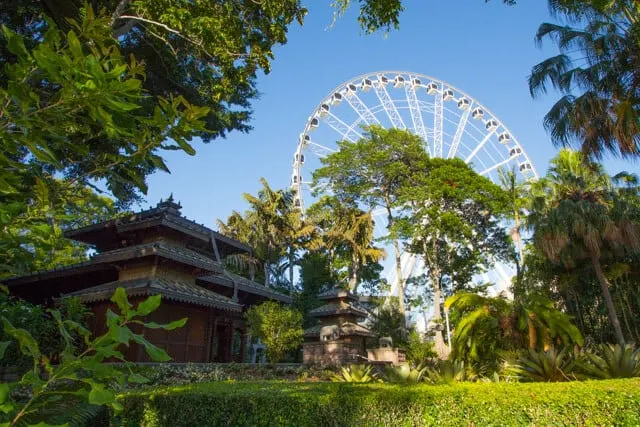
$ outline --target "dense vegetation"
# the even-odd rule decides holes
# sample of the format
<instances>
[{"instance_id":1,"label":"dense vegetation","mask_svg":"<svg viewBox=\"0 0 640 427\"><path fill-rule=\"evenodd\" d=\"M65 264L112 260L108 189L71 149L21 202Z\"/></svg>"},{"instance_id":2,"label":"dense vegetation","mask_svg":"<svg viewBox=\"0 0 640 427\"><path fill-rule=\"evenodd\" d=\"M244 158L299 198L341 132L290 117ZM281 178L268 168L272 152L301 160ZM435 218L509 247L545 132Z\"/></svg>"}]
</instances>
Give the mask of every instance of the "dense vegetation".
<instances>
[{"instance_id":1,"label":"dense vegetation","mask_svg":"<svg viewBox=\"0 0 640 427\"><path fill-rule=\"evenodd\" d=\"M596 161L607 154L632 159L640 157L640 3L632 0L549 0L550 10L558 22L541 24L536 39L554 41L560 53L534 66L528 83L533 97L544 95L551 86L562 94L543 121L554 143L566 148L554 158L546 175L537 182L518 182L515 171L500 170L500 185L480 176L461 160L429 158L421 138L403 130L369 127L359 142L338 141L340 150L327 156L313 178L318 200L302 214L297 193L271 188L264 179L258 195L245 195L250 208L218 223L221 231L252 246L253 254L227 258L229 268L294 295L297 312L267 305L248 314L256 336L279 338L269 344L273 361L300 341L301 327L314 324L306 313L319 304L318 293L337 284L357 293L389 291L379 262L387 256L394 260L399 292L385 303L373 300L371 329L406 347L412 365L378 374L365 367L346 367L333 378L354 382L370 382L545 381L563 382L589 378L626 378L640 375L640 271L640 184L637 176L624 172L609 176ZM208 142L234 131L250 131L251 102L257 96L256 75L269 71L274 47L286 43L289 26L302 22L307 11L299 0L239 1L70 0L8 0L0 12L0 279L86 260L87 248L62 238L65 230L116 215L146 194L148 175L167 168L162 156L169 149L195 155L194 137ZM222 384L139 392L116 399L113 388L147 379L100 363L109 358L123 359L118 347L131 341L143 345L153 360L167 361L168 356L127 325L172 329L185 323L161 325L135 320L158 308L159 297L132 307L121 290L113 297L120 313L109 313L109 333L93 338L80 320L85 310L69 302L52 312L1 296L0 360L28 371L17 384L0 384L0 412L16 422L67 421L57 413L85 402L125 410L116 423L162 425L178 419L185 424L319 424L323 425L456 423L479 424L639 424L638 380L553 384L484 384L402 388L393 386ZM366 32L399 28L403 0L361 0L359 22ZM511 298L489 297L471 278L500 261L516 264ZM411 309L434 315L429 339L406 327L405 312ZM413 252L426 266L421 277L402 277L401 251ZM384 244L374 238L374 209L386 212ZM443 335L443 310L447 310L453 331L451 342ZM333 2L338 16L352 6L351 0ZM229 379L212 372L197 378Z\"/></svg>"}]
</instances>

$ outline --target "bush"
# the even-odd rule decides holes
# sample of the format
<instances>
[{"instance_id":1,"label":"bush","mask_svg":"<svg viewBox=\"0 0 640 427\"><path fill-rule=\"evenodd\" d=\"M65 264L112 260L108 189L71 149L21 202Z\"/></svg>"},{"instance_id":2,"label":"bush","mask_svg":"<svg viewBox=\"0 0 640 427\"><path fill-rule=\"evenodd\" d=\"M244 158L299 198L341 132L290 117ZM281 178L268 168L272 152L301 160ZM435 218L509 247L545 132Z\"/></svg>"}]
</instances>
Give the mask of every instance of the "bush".
<instances>
[{"instance_id":1,"label":"bush","mask_svg":"<svg viewBox=\"0 0 640 427\"><path fill-rule=\"evenodd\" d=\"M131 393L120 397L125 409L121 415L112 417L112 424L126 426L171 426L176 425L241 426L288 425L292 426L431 425L444 423L448 425L637 425L640 421L640 379L583 382L522 384L494 383L473 384L396 386L384 384L298 383L212 383Z\"/></svg>"},{"instance_id":2,"label":"bush","mask_svg":"<svg viewBox=\"0 0 640 427\"><path fill-rule=\"evenodd\" d=\"M126 386L136 388L145 388L159 386L173 386L220 381L257 381L266 380L289 381L329 381L336 372L331 370L299 365L297 366L272 364L258 365L236 364L176 364L169 363L154 365L135 365L131 368L137 373L147 378L148 382L138 385L130 384Z\"/></svg>"},{"instance_id":3,"label":"bush","mask_svg":"<svg viewBox=\"0 0 640 427\"><path fill-rule=\"evenodd\" d=\"M302 316L298 311L283 306L273 301L267 301L259 305L251 307L245 314L248 327L248 332L253 336L261 339L265 346L268 360L272 363L280 362L288 350L296 349L301 344L303 339Z\"/></svg>"}]
</instances>

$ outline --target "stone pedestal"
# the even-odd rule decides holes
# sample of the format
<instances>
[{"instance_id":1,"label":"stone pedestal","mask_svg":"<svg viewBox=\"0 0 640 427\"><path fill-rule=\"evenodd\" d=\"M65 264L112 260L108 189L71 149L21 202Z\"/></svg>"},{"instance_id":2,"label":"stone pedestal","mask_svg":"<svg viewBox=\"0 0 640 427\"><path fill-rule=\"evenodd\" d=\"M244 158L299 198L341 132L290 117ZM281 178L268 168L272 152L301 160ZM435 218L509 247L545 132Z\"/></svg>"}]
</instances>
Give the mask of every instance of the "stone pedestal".
<instances>
[{"instance_id":1,"label":"stone pedestal","mask_svg":"<svg viewBox=\"0 0 640 427\"><path fill-rule=\"evenodd\" d=\"M394 365L399 365L405 363L406 359L404 349L396 348L384 347L382 348L371 349L367 351L369 361L376 362L385 362L390 363Z\"/></svg>"},{"instance_id":2,"label":"stone pedestal","mask_svg":"<svg viewBox=\"0 0 640 427\"><path fill-rule=\"evenodd\" d=\"M323 366L334 365L338 366L347 364L362 363L365 359L361 352L361 345L349 342L339 341L313 342L303 343L303 363L309 365L319 365Z\"/></svg>"}]
</instances>

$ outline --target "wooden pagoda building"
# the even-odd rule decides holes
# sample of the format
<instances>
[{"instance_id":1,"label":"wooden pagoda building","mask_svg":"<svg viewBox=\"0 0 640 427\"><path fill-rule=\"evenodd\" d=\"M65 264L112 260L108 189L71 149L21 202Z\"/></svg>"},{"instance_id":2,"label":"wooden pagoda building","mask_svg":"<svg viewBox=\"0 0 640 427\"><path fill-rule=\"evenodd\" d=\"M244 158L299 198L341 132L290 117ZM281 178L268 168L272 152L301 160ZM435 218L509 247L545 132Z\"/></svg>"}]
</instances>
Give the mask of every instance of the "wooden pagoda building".
<instances>
[{"instance_id":1,"label":"wooden pagoda building","mask_svg":"<svg viewBox=\"0 0 640 427\"><path fill-rule=\"evenodd\" d=\"M148 320L163 323L187 317L187 326L172 331L148 330L144 334L152 343L166 350L175 362L243 362L247 346L247 337L243 314L246 309L267 299L290 303L290 297L245 278L225 270L222 261L226 255L250 252L250 248L182 216L180 211L181 207L170 198L151 209L67 232L64 236L92 246L96 252L89 261L54 270L4 280L12 294L34 303L49 304L56 298L75 295L92 308L93 316L88 320L94 333L99 334L105 331L107 309L113 304L109 301L116 288L123 287L134 305L150 295L162 294L163 302L157 311L148 316ZM141 362L150 361L141 346L133 344L125 350L128 360Z\"/></svg>"},{"instance_id":2,"label":"wooden pagoda building","mask_svg":"<svg viewBox=\"0 0 640 427\"><path fill-rule=\"evenodd\" d=\"M352 293L343 289L333 289L319 295L320 300L325 300L325 304L315 309L311 310L309 314L319 320L319 324L304 331L303 358L304 364L332 365L341 365L347 363L355 363L366 361L367 357L366 340L376 335L358 322L366 318L368 313L357 305L358 298Z\"/></svg>"}]
</instances>

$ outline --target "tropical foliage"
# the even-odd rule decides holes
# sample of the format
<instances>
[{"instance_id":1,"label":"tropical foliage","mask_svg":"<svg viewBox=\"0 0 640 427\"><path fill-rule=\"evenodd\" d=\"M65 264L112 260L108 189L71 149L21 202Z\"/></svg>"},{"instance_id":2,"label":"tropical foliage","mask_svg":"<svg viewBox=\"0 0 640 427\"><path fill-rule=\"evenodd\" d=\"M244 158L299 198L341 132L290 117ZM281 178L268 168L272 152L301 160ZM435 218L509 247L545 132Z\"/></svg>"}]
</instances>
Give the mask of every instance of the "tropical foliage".
<instances>
[{"instance_id":1,"label":"tropical foliage","mask_svg":"<svg viewBox=\"0 0 640 427\"><path fill-rule=\"evenodd\" d=\"M588 156L601 157L606 153L627 157L636 157L640 155L640 100L637 95L640 84L640 8L635 0L600 1L596 0L549 1L551 11L561 19L561 23L542 23L535 37L539 43L548 38L556 44L560 53L538 64L533 68L529 81L531 93L536 97L546 92L549 84L563 95L546 115L544 123L555 143L562 146L575 145Z\"/></svg>"},{"instance_id":2,"label":"tropical foliage","mask_svg":"<svg viewBox=\"0 0 640 427\"><path fill-rule=\"evenodd\" d=\"M118 288L111 299L120 312L107 311L107 331L103 335L92 337L90 331L77 321L64 317L59 310L49 310L62 341L63 347L54 359L43 353L40 344L27 330L16 327L4 316L0 317L3 327L3 333L11 340L0 342L0 359L4 357L7 349L17 346L25 359L30 361L31 367L17 383L0 383L0 406L2 414L0 420L10 425L27 424L56 424L67 421L83 402L93 405L107 405L118 412L124 408L117 400L112 385L130 382L146 382L145 378L131 371L121 351L122 347L134 343L143 347L151 360L158 362L172 360L167 353L149 342L143 335L132 330L144 328L171 330L184 326L187 319L182 319L163 325L142 320L160 306L160 295L150 297L134 307L129 303L124 288ZM124 369L112 364L102 363L109 359L124 363ZM15 393L26 388L30 392L26 400ZM81 336L81 341L74 340L74 336Z\"/></svg>"},{"instance_id":3,"label":"tropical foliage","mask_svg":"<svg viewBox=\"0 0 640 427\"><path fill-rule=\"evenodd\" d=\"M534 234L533 239L535 243L551 262L571 267L583 260L589 261L599 283L610 321L618 343L624 347L625 340L615 306L610 291L610 284L603 270L603 262L637 253L640 248L640 225L637 207L616 192L612 186L610 178L603 171L600 165L587 161L581 153L563 149L552 162L548 174L534 186L530 214L527 221Z\"/></svg>"},{"instance_id":4,"label":"tropical foliage","mask_svg":"<svg viewBox=\"0 0 640 427\"><path fill-rule=\"evenodd\" d=\"M640 377L640 348L635 348L629 344L622 348L620 345L600 344L595 351L587 352L585 356L579 365L579 368L591 377L601 379L623 378Z\"/></svg>"},{"instance_id":5,"label":"tropical foliage","mask_svg":"<svg viewBox=\"0 0 640 427\"><path fill-rule=\"evenodd\" d=\"M480 364L490 363L500 351L527 348L534 350L543 350L554 344L583 344L583 338L578 328L572 324L570 317L554 307L554 303L543 297L534 294L521 302L510 301L500 297L491 298L469 293L458 293L445 301L445 307L458 311L461 317L455 329L452 344L454 358Z\"/></svg>"},{"instance_id":6,"label":"tropical foliage","mask_svg":"<svg viewBox=\"0 0 640 427\"><path fill-rule=\"evenodd\" d=\"M358 364L360 365L352 364L354 365L345 366L336 374L331 377L332 382L364 383L368 383L377 381L377 374L372 372L373 368L372 365L368 365Z\"/></svg>"},{"instance_id":7,"label":"tropical foliage","mask_svg":"<svg viewBox=\"0 0 640 427\"><path fill-rule=\"evenodd\" d=\"M245 314L249 333L254 337L261 339L266 347L267 358L272 364L282 360L286 351L296 349L302 341L303 330L302 329L302 315L298 312L290 308L282 306L276 302L272 301L267 301L259 305L251 307Z\"/></svg>"}]
</instances>

